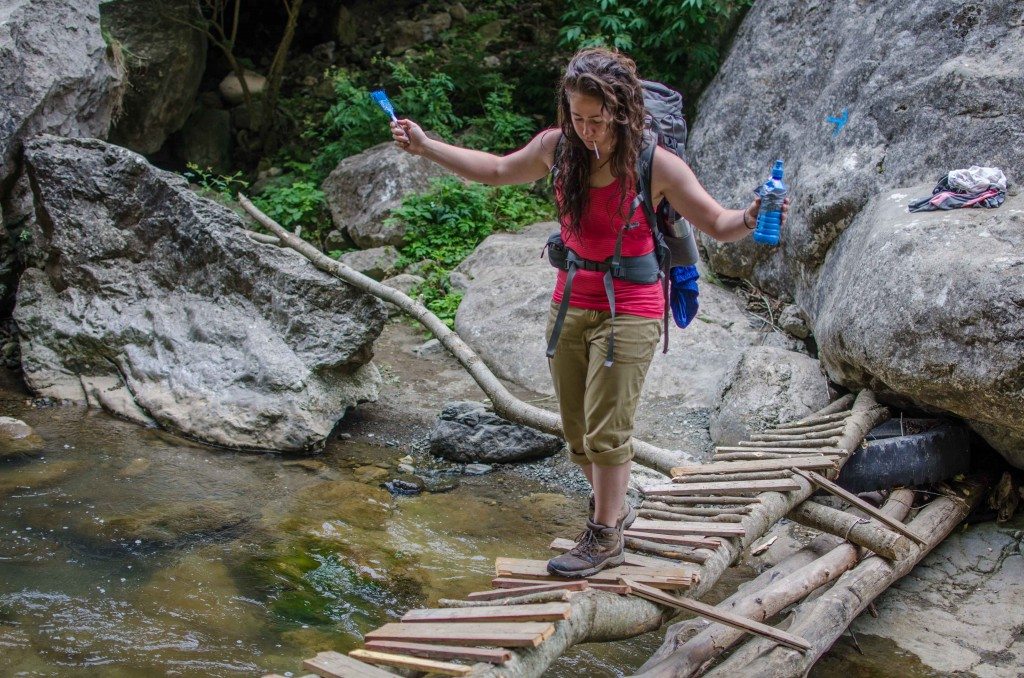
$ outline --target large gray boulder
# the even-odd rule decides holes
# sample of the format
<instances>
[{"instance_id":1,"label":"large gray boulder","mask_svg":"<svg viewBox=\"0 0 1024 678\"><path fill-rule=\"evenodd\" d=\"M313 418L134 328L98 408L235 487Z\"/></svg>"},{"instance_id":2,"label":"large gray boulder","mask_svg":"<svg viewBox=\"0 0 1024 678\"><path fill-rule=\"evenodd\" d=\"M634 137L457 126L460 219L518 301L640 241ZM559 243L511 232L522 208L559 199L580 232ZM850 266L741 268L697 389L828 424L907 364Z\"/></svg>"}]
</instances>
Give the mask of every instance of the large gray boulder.
<instances>
[{"instance_id":1,"label":"large gray boulder","mask_svg":"<svg viewBox=\"0 0 1024 678\"><path fill-rule=\"evenodd\" d=\"M426 191L432 178L454 175L433 162L398 149L392 142L385 142L342 160L321 185L335 227L345 231L360 248L366 249L388 245L400 248L404 243L404 225L398 224L387 226L383 223L406 194Z\"/></svg>"},{"instance_id":2,"label":"large gray boulder","mask_svg":"<svg viewBox=\"0 0 1024 678\"><path fill-rule=\"evenodd\" d=\"M456 316L455 329L498 376L538 393L553 394L545 353L545 330L556 272L540 254L547 238L558 226L553 222L543 222L516 233L496 234L488 237L456 270L469 284ZM680 407L711 407L716 401L721 382L731 371L744 349L759 342L762 334L751 325L749 317L735 296L721 288L703 281L700 294L701 312L685 331L671 325L669 352L663 355L659 344L644 387L644 399L670 398Z\"/></svg>"},{"instance_id":3,"label":"large gray boulder","mask_svg":"<svg viewBox=\"0 0 1024 678\"><path fill-rule=\"evenodd\" d=\"M750 10L737 33L731 51L701 101L687 149L697 175L714 196L730 207L749 203L752 189L767 177L773 159L786 159L786 179L793 187L793 204L781 247L773 250L748 241L738 245L721 245L703 237L712 268L723 275L747 277L769 291L801 299L813 289L828 250L871 197L889 188L936 181L947 170L978 164L998 166L1011 173L1024 166L1024 34L1020 29L1021 3L924 1L910 3L827 0L758 0ZM846 108L849 122L836 137L826 117L839 115Z\"/></svg>"},{"instance_id":4,"label":"large gray boulder","mask_svg":"<svg viewBox=\"0 0 1024 678\"><path fill-rule=\"evenodd\" d=\"M773 425L802 418L826 406L831 400L827 381L817 360L795 352L767 346L755 346L746 350L727 379L723 381L716 411L711 420L710 435L716 445L733 445Z\"/></svg>"},{"instance_id":5,"label":"large gray boulder","mask_svg":"<svg viewBox=\"0 0 1024 678\"><path fill-rule=\"evenodd\" d=\"M987 440L1016 466L1024 466L1024 196L1010 196L1000 209L964 209L947 212L908 213L905 206L908 196L928 195L928 184L877 197L850 225L836 243L825 262L811 309L821 360L832 379L850 388L869 387L888 400L913 402L953 413L970 421Z\"/></svg>"},{"instance_id":6,"label":"large gray boulder","mask_svg":"<svg viewBox=\"0 0 1024 678\"><path fill-rule=\"evenodd\" d=\"M14 317L18 324L25 381L37 394L91 403L137 421L151 422L202 441L234 448L301 450L319 446L348 407L376 397L379 373L368 359L386 316L382 302L339 283L290 250L255 244L244 235L245 222L234 212L191 192L182 177L156 169L130 150L95 140L73 140L44 135L26 144L25 158L47 247L46 266L27 269L21 280Z\"/></svg>"},{"instance_id":7,"label":"large gray boulder","mask_svg":"<svg viewBox=\"0 0 1024 678\"><path fill-rule=\"evenodd\" d=\"M198 19L198 6L190 0L117 0L103 4L100 9L103 27L121 48L130 86L125 90L120 113L110 131L110 141L144 154L153 153L161 147L169 134L181 128L191 111L206 64L207 42L205 34L188 24Z\"/></svg>"},{"instance_id":8,"label":"large gray boulder","mask_svg":"<svg viewBox=\"0 0 1024 678\"><path fill-rule=\"evenodd\" d=\"M563 448L562 439L508 421L489 411L479 402L453 402L445 406L429 437L431 453L460 463L509 463L551 456Z\"/></svg>"},{"instance_id":9,"label":"large gray boulder","mask_svg":"<svg viewBox=\"0 0 1024 678\"><path fill-rule=\"evenodd\" d=\"M70 137L107 137L116 90L123 84L120 75L115 71L101 33L98 2L68 2L60 0L3 0L0 4L0 69L0 164L0 194L4 193L15 172L23 141L42 131Z\"/></svg>"}]
</instances>

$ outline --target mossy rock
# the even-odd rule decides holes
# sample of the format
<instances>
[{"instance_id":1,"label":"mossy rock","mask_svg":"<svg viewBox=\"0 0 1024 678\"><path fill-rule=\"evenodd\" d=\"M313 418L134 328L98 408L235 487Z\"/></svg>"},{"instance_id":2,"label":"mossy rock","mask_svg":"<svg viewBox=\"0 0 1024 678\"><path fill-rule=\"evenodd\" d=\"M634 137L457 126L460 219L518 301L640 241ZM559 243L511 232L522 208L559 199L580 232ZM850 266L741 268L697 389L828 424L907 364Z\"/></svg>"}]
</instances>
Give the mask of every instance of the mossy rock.
<instances>
[{"instance_id":1,"label":"mossy rock","mask_svg":"<svg viewBox=\"0 0 1024 678\"><path fill-rule=\"evenodd\" d=\"M109 518L96 527L95 538L119 541L133 541L140 540L146 545L175 543L190 539L202 539L230 530L245 521L246 517L242 512L226 502L218 501L188 502L149 506L134 514Z\"/></svg>"},{"instance_id":2,"label":"mossy rock","mask_svg":"<svg viewBox=\"0 0 1024 678\"><path fill-rule=\"evenodd\" d=\"M42 452L45 446L44 440L28 425L20 420L0 415L0 459L25 455L34 455Z\"/></svg>"}]
</instances>

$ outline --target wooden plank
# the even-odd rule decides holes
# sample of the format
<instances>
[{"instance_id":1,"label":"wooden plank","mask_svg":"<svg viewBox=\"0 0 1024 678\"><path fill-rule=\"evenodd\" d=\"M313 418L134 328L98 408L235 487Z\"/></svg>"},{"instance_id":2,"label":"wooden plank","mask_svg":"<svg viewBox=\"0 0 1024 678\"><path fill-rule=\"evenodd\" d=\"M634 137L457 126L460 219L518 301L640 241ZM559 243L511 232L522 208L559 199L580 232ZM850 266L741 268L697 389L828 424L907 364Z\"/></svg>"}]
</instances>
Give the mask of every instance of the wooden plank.
<instances>
[{"instance_id":1,"label":"wooden plank","mask_svg":"<svg viewBox=\"0 0 1024 678\"><path fill-rule=\"evenodd\" d=\"M714 607L698 601L680 598L646 586L632 582L627 578L623 578L622 582L630 586L636 595L652 601L694 613L716 622L765 637L797 650L806 651L812 649L812 644L802 638L770 626Z\"/></svg>"},{"instance_id":2,"label":"wooden plank","mask_svg":"<svg viewBox=\"0 0 1024 678\"><path fill-rule=\"evenodd\" d=\"M464 647L391 641L371 640L365 644L366 649L440 659L460 659L470 661L480 661L495 664L501 664L510 660L512 656L512 651L504 649Z\"/></svg>"},{"instance_id":3,"label":"wooden plank","mask_svg":"<svg viewBox=\"0 0 1024 678\"><path fill-rule=\"evenodd\" d=\"M586 583L589 588L621 594L625 595L629 593L628 587L618 584L596 582L585 579L572 579L550 578L554 581L547 581L536 579L530 579L503 577L492 578L491 585L500 588L509 587L504 589L524 587L526 593L535 591L548 585L556 586L555 590L569 584Z\"/></svg>"},{"instance_id":4,"label":"wooden plank","mask_svg":"<svg viewBox=\"0 0 1024 678\"><path fill-rule=\"evenodd\" d=\"M800 485L797 481L789 479L768 480L708 482L708 483L671 484L652 487L645 490L648 496L668 495L673 496L714 494L724 492L743 494L758 494L771 491L782 492L800 489Z\"/></svg>"},{"instance_id":5,"label":"wooden plank","mask_svg":"<svg viewBox=\"0 0 1024 678\"><path fill-rule=\"evenodd\" d=\"M380 664L413 670L457 676L465 676L472 672L472 667L452 663L404 655L357 649L350 652L349 656L374 664Z\"/></svg>"},{"instance_id":6,"label":"wooden plank","mask_svg":"<svg viewBox=\"0 0 1024 678\"><path fill-rule=\"evenodd\" d=\"M747 461L723 462L672 468L671 473L674 481L681 477L689 475L740 473L746 472L769 471L782 471L794 468L806 469L835 468L835 460L820 455L810 457L802 457L794 459L771 459Z\"/></svg>"},{"instance_id":7,"label":"wooden plank","mask_svg":"<svg viewBox=\"0 0 1024 678\"><path fill-rule=\"evenodd\" d=\"M625 561L623 565L639 567L646 567L656 569L671 569L678 564L672 561L655 557L629 552L625 552ZM561 552L565 552L576 546L574 541L567 539L557 538L548 546L552 550ZM685 569L680 572L687 576L693 572L689 569Z\"/></svg>"},{"instance_id":8,"label":"wooden plank","mask_svg":"<svg viewBox=\"0 0 1024 678\"><path fill-rule=\"evenodd\" d=\"M844 410L844 411L823 415L806 417L802 419L790 422L778 424L774 430L784 430L812 425L816 425L844 420L852 415L852 410Z\"/></svg>"},{"instance_id":9,"label":"wooden plank","mask_svg":"<svg viewBox=\"0 0 1024 678\"><path fill-rule=\"evenodd\" d=\"M667 570L628 566L618 566L605 569L585 579L592 583L606 583L617 584L619 576L630 576L654 587L671 589L687 587L695 581L699 571L698 567L687 568L675 566ZM547 561L498 557L496 561L496 574L500 577L513 577L523 579L533 579L545 581L563 581L572 579L550 575L546 569ZM687 574L680 574L681 570Z\"/></svg>"},{"instance_id":10,"label":"wooden plank","mask_svg":"<svg viewBox=\"0 0 1024 678\"><path fill-rule=\"evenodd\" d=\"M721 542L716 540L703 538L699 536L679 535L673 535L645 532L637 530L627 529L624 533L625 536L661 543L713 550L721 547Z\"/></svg>"},{"instance_id":11,"label":"wooden plank","mask_svg":"<svg viewBox=\"0 0 1024 678\"><path fill-rule=\"evenodd\" d=\"M390 623L367 633L364 637L369 640L388 640L459 645L491 645L501 647L535 647L554 633L554 625L549 622L524 622L516 623L502 622L484 623L470 624L420 623Z\"/></svg>"},{"instance_id":12,"label":"wooden plank","mask_svg":"<svg viewBox=\"0 0 1024 678\"><path fill-rule=\"evenodd\" d=\"M662 500L667 502L665 503L692 505L716 505L739 506L741 507L753 504L760 503L760 501L757 497L743 496L706 496L692 497L688 496L674 497L668 500Z\"/></svg>"},{"instance_id":13,"label":"wooden plank","mask_svg":"<svg viewBox=\"0 0 1024 678\"><path fill-rule=\"evenodd\" d=\"M834 455L846 456L847 452L845 449L826 446L813 447L779 446L764 447L732 446L716 447L715 454L726 453L761 453L806 455L811 454ZM699 468L699 465L692 467Z\"/></svg>"},{"instance_id":14,"label":"wooden plank","mask_svg":"<svg viewBox=\"0 0 1024 678\"><path fill-rule=\"evenodd\" d=\"M303 660L303 668L325 678L395 678L395 674L364 663L334 651L324 651L318 653L315 658Z\"/></svg>"},{"instance_id":15,"label":"wooden plank","mask_svg":"<svg viewBox=\"0 0 1024 678\"><path fill-rule=\"evenodd\" d=\"M558 590L575 591L582 591L589 588L589 583L585 580L580 580L569 582L541 583L535 582L530 585L525 585L508 588L500 588L487 591L470 592L466 597L467 600L481 601L501 599L525 594Z\"/></svg>"},{"instance_id":16,"label":"wooden plank","mask_svg":"<svg viewBox=\"0 0 1024 678\"><path fill-rule=\"evenodd\" d=\"M657 520L642 518L637 518L632 525L632 529L641 532L648 532L679 535L684 534L707 536L732 537L739 537L745 535L745 530L741 525L733 523L722 523L692 522L669 520Z\"/></svg>"},{"instance_id":17,"label":"wooden plank","mask_svg":"<svg viewBox=\"0 0 1024 678\"><path fill-rule=\"evenodd\" d=\"M892 518L883 512L829 480L816 473L796 470L794 472L819 487L845 500L897 532L913 540L923 546L927 545L927 541L912 531L903 523Z\"/></svg>"},{"instance_id":18,"label":"wooden plank","mask_svg":"<svg viewBox=\"0 0 1024 678\"><path fill-rule=\"evenodd\" d=\"M535 621L559 621L569 619L571 612L570 604L566 602L551 602L549 603L529 604L509 606L485 606L465 608L418 609L408 611L400 620L404 623L444 622L449 623L514 621L518 622Z\"/></svg>"}]
</instances>

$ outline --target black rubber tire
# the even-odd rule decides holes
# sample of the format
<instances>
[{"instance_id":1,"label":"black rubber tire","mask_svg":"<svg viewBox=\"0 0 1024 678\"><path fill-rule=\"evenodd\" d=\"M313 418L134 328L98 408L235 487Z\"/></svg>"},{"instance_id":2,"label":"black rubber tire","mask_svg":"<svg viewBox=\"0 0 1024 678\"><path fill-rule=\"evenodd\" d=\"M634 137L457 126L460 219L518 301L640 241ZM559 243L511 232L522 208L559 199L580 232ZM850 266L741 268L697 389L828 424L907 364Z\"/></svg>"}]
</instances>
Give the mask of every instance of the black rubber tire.
<instances>
[{"instance_id":1,"label":"black rubber tire","mask_svg":"<svg viewBox=\"0 0 1024 678\"><path fill-rule=\"evenodd\" d=\"M910 435L899 435L901 423L899 419L892 419L869 432L866 445L860 448L843 467L837 483L846 489L856 493L938 482L968 471L971 462L969 432L964 426L939 422L934 428ZM918 429L927 425L921 420L912 420ZM908 419L901 422L906 428Z\"/></svg>"}]
</instances>

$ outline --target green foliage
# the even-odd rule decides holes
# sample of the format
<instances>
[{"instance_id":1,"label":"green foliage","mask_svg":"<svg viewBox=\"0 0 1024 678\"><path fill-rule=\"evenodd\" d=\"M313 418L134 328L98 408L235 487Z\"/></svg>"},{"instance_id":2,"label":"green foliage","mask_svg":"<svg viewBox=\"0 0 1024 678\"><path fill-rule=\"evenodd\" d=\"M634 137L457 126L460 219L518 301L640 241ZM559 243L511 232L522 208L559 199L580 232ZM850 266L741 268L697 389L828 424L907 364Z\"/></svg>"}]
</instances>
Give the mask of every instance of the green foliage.
<instances>
[{"instance_id":1,"label":"green foliage","mask_svg":"<svg viewBox=\"0 0 1024 678\"><path fill-rule=\"evenodd\" d=\"M248 187L250 183L243 178L243 173L239 171L229 175L223 175L215 174L211 168L202 168L195 163L189 162L184 176L192 183L197 184L202 191L217 195L226 200L233 200L238 192Z\"/></svg>"},{"instance_id":2,"label":"green foliage","mask_svg":"<svg viewBox=\"0 0 1024 678\"><path fill-rule=\"evenodd\" d=\"M476 149L498 153L506 153L516 149L525 144L536 130L536 124L530 117L516 113L513 107L513 90L511 85L504 84L488 94L484 105L485 115L471 119L471 131L462 138L466 145Z\"/></svg>"},{"instance_id":3,"label":"green foliage","mask_svg":"<svg viewBox=\"0 0 1024 678\"><path fill-rule=\"evenodd\" d=\"M714 74L720 61L723 45L736 22L751 4L751 0L571 0L562 18L563 24L560 34L562 44L573 49L594 46L613 47L629 54L636 62L643 77L663 81L686 91L692 101Z\"/></svg>"},{"instance_id":4,"label":"green foliage","mask_svg":"<svg viewBox=\"0 0 1024 678\"><path fill-rule=\"evenodd\" d=\"M305 180L297 180L288 185L279 187L273 186L269 187L252 200L257 207L287 230L294 231L301 226L301 232L307 239L316 240L330 229L331 225L323 192L313 182Z\"/></svg>"},{"instance_id":5,"label":"green foliage","mask_svg":"<svg viewBox=\"0 0 1024 678\"><path fill-rule=\"evenodd\" d=\"M428 308L451 327L462 296L460 292L451 290L448 281L449 272L476 248L483 239L497 230L515 230L533 222L554 218L550 201L532 194L528 187L516 186L490 187L478 184L466 184L454 178L435 179L428 193L408 195L390 217L405 224L405 245L402 249L400 266L426 259L433 261L425 273L426 281L414 291Z\"/></svg>"}]
</instances>

